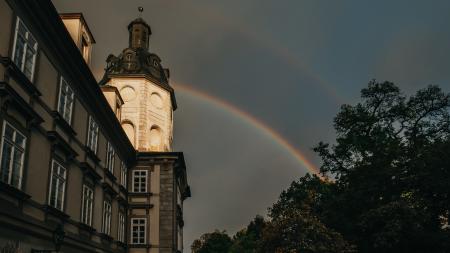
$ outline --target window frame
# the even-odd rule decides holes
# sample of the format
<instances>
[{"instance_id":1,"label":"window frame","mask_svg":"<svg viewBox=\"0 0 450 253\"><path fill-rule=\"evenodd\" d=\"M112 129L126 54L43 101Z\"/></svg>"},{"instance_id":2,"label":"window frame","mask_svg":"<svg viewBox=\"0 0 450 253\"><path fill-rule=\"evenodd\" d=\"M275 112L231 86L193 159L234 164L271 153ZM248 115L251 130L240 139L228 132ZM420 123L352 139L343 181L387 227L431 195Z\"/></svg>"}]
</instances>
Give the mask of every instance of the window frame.
<instances>
[{"instance_id":1,"label":"window frame","mask_svg":"<svg viewBox=\"0 0 450 253\"><path fill-rule=\"evenodd\" d=\"M127 188L127 175L128 169L126 165L122 160L121 163L121 169L120 184L125 188Z\"/></svg>"},{"instance_id":2,"label":"window frame","mask_svg":"<svg viewBox=\"0 0 450 253\"><path fill-rule=\"evenodd\" d=\"M70 85L65 78L61 75L59 79L59 91L58 96L57 111L68 124L71 125L72 121L73 110L75 102L75 96L74 91ZM71 103L70 106L69 110L70 112L67 118L66 117L66 112L68 108L67 107L68 95L70 96L69 98ZM63 111L60 111L62 100L64 100L64 104ZM64 97L62 97L63 91L63 86L67 87L66 88ZM69 93L69 90L71 94L67 94Z\"/></svg>"},{"instance_id":3,"label":"window frame","mask_svg":"<svg viewBox=\"0 0 450 253\"><path fill-rule=\"evenodd\" d=\"M118 214L118 233L117 237L118 241L125 243L126 241L126 219L125 212L121 211L119 211Z\"/></svg>"},{"instance_id":4,"label":"window frame","mask_svg":"<svg viewBox=\"0 0 450 253\"><path fill-rule=\"evenodd\" d=\"M94 154L97 154L98 144L99 131L99 127L97 123L94 118L90 115L89 114L88 125L88 131L86 145ZM90 128L93 127L93 129ZM95 142L94 140L95 137Z\"/></svg>"},{"instance_id":5,"label":"window frame","mask_svg":"<svg viewBox=\"0 0 450 253\"><path fill-rule=\"evenodd\" d=\"M133 170L132 185L132 192L135 193L147 193L148 191L148 170ZM145 191L137 191L135 185L136 184L135 181L137 177L135 173L137 172L145 172L145 178L144 176L145 182ZM142 175L137 176L140 178L142 178ZM140 184L139 187L140 189ZM140 181L139 183L141 183Z\"/></svg>"},{"instance_id":6,"label":"window frame","mask_svg":"<svg viewBox=\"0 0 450 253\"><path fill-rule=\"evenodd\" d=\"M67 184L67 177L68 171L66 167L60 162L53 158L51 160L51 167L49 184L48 205L52 207L61 211L64 211L65 197L66 190ZM57 194L55 197L55 202L53 206L51 202L52 200L53 179L55 170L55 164L59 166L59 168L65 169L64 170L64 177L61 177L60 174L56 175L57 179L56 185L57 189L55 192ZM61 178L63 181L63 188L61 194L61 205L60 207L56 206L58 205L58 200L57 198L59 193L59 186ZM59 181L58 179L59 176Z\"/></svg>"},{"instance_id":7,"label":"window frame","mask_svg":"<svg viewBox=\"0 0 450 253\"><path fill-rule=\"evenodd\" d=\"M39 47L39 44L33 35L25 24L18 15L16 18L16 23L14 26L14 38L12 48L12 54L11 58L16 65L29 80L33 82L35 74L36 64ZM26 61L26 56L30 48L33 53L33 58L31 64L32 64L31 69L31 76L29 76L25 73ZM18 39L19 35L24 41L22 52L20 65L19 67L19 62L16 62L17 44ZM20 23L24 29L24 35L20 34L19 31ZM35 43L33 47L29 46L32 39ZM31 36L31 40L30 39Z\"/></svg>"},{"instance_id":8,"label":"window frame","mask_svg":"<svg viewBox=\"0 0 450 253\"><path fill-rule=\"evenodd\" d=\"M22 191L23 182L25 157L27 142L27 136L19 130L6 120L4 120L3 125L1 138L0 155L0 173L2 172L1 165L3 160L3 156L5 141L10 143L12 149L8 166L8 178L7 183L0 179L1 182L5 183L14 187ZM20 165L18 185L16 186L12 184L13 167L14 163L14 158L16 153L18 148L22 153L20 160ZM6 133L6 127L10 127L13 131L13 140L6 140L5 131ZM23 147L17 146L16 141L16 137L18 133L23 139Z\"/></svg>"},{"instance_id":9,"label":"window frame","mask_svg":"<svg viewBox=\"0 0 450 253\"><path fill-rule=\"evenodd\" d=\"M83 184L82 191L82 205L81 214L80 218L81 222L89 226L92 226L93 218L93 210L95 194L94 189L93 187L86 185L88 184ZM85 190L90 191L92 195L89 203L85 201ZM85 209L86 207L85 205L87 204L91 207L88 207L89 214Z\"/></svg>"},{"instance_id":10,"label":"window frame","mask_svg":"<svg viewBox=\"0 0 450 253\"><path fill-rule=\"evenodd\" d=\"M147 242L147 218L143 217L134 217L136 218L131 218L130 231L130 243L134 245L145 245ZM135 236L134 238L133 231L134 233L133 228L136 226L142 226L144 227L144 231L143 242L134 242ZM137 224L135 225L133 221L135 220L144 220L144 224ZM137 240L141 239L139 235L138 234Z\"/></svg>"},{"instance_id":11,"label":"window frame","mask_svg":"<svg viewBox=\"0 0 450 253\"><path fill-rule=\"evenodd\" d=\"M102 228L101 232L104 234L109 235L111 235L111 230L112 212L112 204L110 200L104 200L103 203L102 223Z\"/></svg>"},{"instance_id":12,"label":"window frame","mask_svg":"<svg viewBox=\"0 0 450 253\"><path fill-rule=\"evenodd\" d=\"M114 174L115 156L116 153L114 148L110 142L108 140L107 144L106 153L106 167L111 174Z\"/></svg>"}]
</instances>

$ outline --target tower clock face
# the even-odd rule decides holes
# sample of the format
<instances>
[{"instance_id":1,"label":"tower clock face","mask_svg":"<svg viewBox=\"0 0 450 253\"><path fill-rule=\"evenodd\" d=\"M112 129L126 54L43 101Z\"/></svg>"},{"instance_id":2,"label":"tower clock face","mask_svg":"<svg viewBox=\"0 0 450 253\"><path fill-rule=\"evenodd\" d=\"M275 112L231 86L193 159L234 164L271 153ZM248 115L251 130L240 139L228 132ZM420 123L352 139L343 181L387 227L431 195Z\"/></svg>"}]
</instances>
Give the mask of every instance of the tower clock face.
<instances>
[{"instance_id":1,"label":"tower clock face","mask_svg":"<svg viewBox=\"0 0 450 253\"><path fill-rule=\"evenodd\" d=\"M135 99L136 95L136 94L135 90L131 87L129 86L125 86L127 87L122 88L120 93L121 93L122 98L124 101L125 102L131 101L131 100Z\"/></svg>"},{"instance_id":2,"label":"tower clock face","mask_svg":"<svg viewBox=\"0 0 450 253\"><path fill-rule=\"evenodd\" d=\"M161 109L163 106L163 102L161 96L157 93L152 93L150 99L152 105L159 109Z\"/></svg>"}]
</instances>

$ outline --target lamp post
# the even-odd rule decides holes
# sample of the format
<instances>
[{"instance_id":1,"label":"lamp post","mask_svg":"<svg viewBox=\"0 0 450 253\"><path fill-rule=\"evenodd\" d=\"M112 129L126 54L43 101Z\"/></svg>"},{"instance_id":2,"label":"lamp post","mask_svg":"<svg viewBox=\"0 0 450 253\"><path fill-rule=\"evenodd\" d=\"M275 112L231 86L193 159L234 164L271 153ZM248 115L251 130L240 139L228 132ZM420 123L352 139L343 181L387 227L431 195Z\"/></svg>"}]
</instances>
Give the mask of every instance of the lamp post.
<instances>
[{"instance_id":1,"label":"lamp post","mask_svg":"<svg viewBox=\"0 0 450 253\"><path fill-rule=\"evenodd\" d=\"M53 242L55 246L55 249L53 250L45 250L31 249L31 253L48 253L59 252L60 249L65 237L65 234L63 226L60 223L56 228L53 233Z\"/></svg>"}]
</instances>

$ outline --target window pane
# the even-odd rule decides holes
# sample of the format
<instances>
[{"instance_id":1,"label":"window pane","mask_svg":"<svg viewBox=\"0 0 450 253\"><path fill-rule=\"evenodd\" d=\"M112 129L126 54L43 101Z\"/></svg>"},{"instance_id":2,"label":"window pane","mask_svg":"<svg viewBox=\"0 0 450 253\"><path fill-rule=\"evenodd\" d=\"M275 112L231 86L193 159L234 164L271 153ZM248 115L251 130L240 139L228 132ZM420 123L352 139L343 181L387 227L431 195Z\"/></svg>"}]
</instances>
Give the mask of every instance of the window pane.
<instances>
[{"instance_id":1,"label":"window pane","mask_svg":"<svg viewBox=\"0 0 450 253\"><path fill-rule=\"evenodd\" d=\"M25 137L22 135L16 132L15 143L17 145L23 148L25 145Z\"/></svg>"},{"instance_id":2,"label":"window pane","mask_svg":"<svg viewBox=\"0 0 450 253\"><path fill-rule=\"evenodd\" d=\"M21 171L22 164L22 160L23 152L19 150L16 149L14 153L13 163L11 179L11 185L12 185L18 188L20 187Z\"/></svg>"},{"instance_id":3,"label":"window pane","mask_svg":"<svg viewBox=\"0 0 450 253\"><path fill-rule=\"evenodd\" d=\"M25 41L21 36L17 36L16 41L14 57L13 59L16 65L21 69L22 69L23 62L23 58L25 46Z\"/></svg>"},{"instance_id":4,"label":"window pane","mask_svg":"<svg viewBox=\"0 0 450 253\"><path fill-rule=\"evenodd\" d=\"M1 181L6 182L4 183L9 183L9 166L11 161L12 149L12 145L10 144L5 140L3 146L3 150L1 164Z\"/></svg>"},{"instance_id":5,"label":"window pane","mask_svg":"<svg viewBox=\"0 0 450 253\"><path fill-rule=\"evenodd\" d=\"M22 23L19 19L18 21L19 23L18 27L18 31L19 35L23 36L24 37L26 36L26 32L27 30L24 25L23 22Z\"/></svg>"},{"instance_id":6,"label":"window pane","mask_svg":"<svg viewBox=\"0 0 450 253\"><path fill-rule=\"evenodd\" d=\"M14 131L14 129L7 124L5 124L5 138L11 141L13 141Z\"/></svg>"},{"instance_id":7,"label":"window pane","mask_svg":"<svg viewBox=\"0 0 450 253\"><path fill-rule=\"evenodd\" d=\"M27 49L25 55L25 63L23 71L24 71L25 76L27 76L31 81L32 77L34 62L34 58L35 54L30 47L27 47Z\"/></svg>"},{"instance_id":8,"label":"window pane","mask_svg":"<svg viewBox=\"0 0 450 253\"><path fill-rule=\"evenodd\" d=\"M57 179L54 174L53 176L52 174L51 183L51 188L49 201L49 205L53 206L54 208L56 205L56 197L57 183Z\"/></svg>"}]
</instances>

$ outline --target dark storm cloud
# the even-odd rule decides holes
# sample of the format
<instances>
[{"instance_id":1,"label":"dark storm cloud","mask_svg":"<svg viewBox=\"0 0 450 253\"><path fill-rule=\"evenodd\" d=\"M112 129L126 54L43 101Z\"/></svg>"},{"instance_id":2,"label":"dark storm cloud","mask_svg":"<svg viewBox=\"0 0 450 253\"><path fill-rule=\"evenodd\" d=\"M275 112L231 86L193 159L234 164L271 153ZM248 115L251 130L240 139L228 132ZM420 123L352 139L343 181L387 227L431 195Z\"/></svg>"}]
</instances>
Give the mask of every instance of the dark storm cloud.
<instances>
[{"instance_id":1,"label":"dark storm cloud","mask_svg":"<svg viewBox=\"0 0 450 253\"><path fill-rule=\"evenodd\" d=\"M171 69L172 80L189 85L227 101L258 118L281 134L319 166L319 160L310 149L320 140L333 141L332 119L341 103L355 103L359 96L359 91L372 78L395 81L403 90L412 91L430 83L437 84L450 91L450 28L449 1L309 1L228 0L166 1L55 0L54 3L60 12L83 12L97 42L94 49L93 70L97 78L101 78L107 55L120 53L128 44L126 25L138 15L137 6L144 6L143 18L152 25L151 50L163 58L163 64ZM193 197L186 202L185 217L186 222L185 241L187 246L202 233L216 228L234 231L242 227L257 213L264 214L266 209L289 183L305 173L305 168L272 140L254 127L229 113L190 95L178 91L177 96L179 107L175 114L175 149L185 151Z\"/></svg>"}]
</instances>

